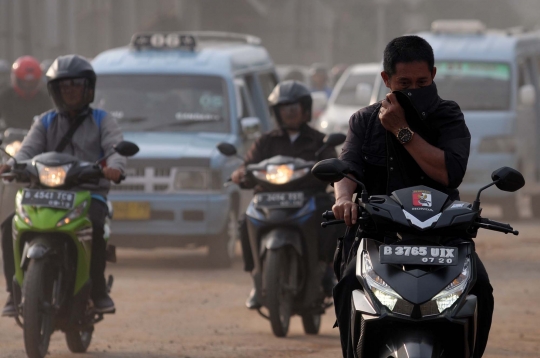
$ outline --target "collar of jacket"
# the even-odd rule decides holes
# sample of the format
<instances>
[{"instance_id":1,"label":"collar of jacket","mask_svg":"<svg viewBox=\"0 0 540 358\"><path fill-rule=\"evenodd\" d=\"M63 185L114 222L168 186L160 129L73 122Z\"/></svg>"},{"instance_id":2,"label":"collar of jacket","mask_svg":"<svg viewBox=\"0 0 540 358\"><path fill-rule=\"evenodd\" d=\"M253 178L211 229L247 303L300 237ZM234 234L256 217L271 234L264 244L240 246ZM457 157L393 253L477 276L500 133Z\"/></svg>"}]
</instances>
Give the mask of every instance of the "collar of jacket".
<instances>
[{"instance_id":1,"label":"collar of jacket","mask_svg":"<svg viewBox=\"0 0 540 358\"><path fill-rule=\"evenodd\" d=\"M400 91L393 91L402 107L406 110L410 107L415 110L419 117L424 120L437 109L441 100L439 96L435 82L432 82L432 84L428 86L416 89L408 89Z\"/></svg>"}]
</instances>

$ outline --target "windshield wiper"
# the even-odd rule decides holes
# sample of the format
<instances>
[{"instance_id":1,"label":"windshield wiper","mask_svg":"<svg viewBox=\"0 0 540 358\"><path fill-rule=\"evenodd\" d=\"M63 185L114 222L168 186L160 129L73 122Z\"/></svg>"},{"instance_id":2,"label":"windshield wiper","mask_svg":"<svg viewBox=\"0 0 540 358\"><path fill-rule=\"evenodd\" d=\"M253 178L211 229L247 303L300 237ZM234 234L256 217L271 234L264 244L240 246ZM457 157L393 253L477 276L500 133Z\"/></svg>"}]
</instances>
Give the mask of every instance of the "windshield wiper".
<instances>
[{"instance_id":1,"label":"windshield wiper","mask_svg":"<svg viewBox=\"0 0 540 358\"><path fill-rule=\"evenodd\" d=\"M177 120L169 122L162 123L158 125L143 129L149 131L162 128L171 126L186 125L194 124L198 123L202 123L217 122L222 121L221 117L213 119L205 119L203 120L199 119L181 120Z\"/></svg>"}]
</instances>

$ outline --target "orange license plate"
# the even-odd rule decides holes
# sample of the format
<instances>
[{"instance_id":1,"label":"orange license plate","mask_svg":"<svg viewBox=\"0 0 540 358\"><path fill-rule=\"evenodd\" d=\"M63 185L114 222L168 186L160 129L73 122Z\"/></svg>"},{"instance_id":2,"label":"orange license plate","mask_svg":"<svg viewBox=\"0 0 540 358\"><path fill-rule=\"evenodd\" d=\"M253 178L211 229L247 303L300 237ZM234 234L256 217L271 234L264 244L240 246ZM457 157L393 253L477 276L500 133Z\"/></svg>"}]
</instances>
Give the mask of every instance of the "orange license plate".
<instances>
[{"instance_id":1,"label":"orange license plate","mask_svg":"<svg viewBox=\"0 0 540 358\"><path fill-rule=\"evenodd\" d=\"M150 203L146 202L112 202L114 211L113 216L113 220L149 220L151 215Z\"/></svg>"}]
</instances>

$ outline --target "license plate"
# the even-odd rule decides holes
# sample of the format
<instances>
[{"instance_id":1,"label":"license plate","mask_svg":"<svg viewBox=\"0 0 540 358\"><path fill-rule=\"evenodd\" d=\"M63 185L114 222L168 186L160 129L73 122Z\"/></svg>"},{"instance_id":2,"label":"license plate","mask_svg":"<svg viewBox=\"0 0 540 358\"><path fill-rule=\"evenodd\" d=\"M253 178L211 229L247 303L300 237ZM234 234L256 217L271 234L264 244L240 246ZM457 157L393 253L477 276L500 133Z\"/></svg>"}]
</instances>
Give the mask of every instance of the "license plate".
<instances>
[{"instance_id":1,"label":"license plate","mask_svg":"<svg viewBox=\"0 0 540 358\"><path fill-rule=\"evenodd\" d=\"M113 220L149 220L151 213L150 204L147 202L113 202Z\"/></svg>"},{"instance_id":2,"label":"license plate","mask_svg":"<svg viewBox=\"0 0 540 358\"><path fill-rule=\"evenodd\" d=\"M304 192L284 192L282 193L261 193L256 195L255 199L255 203L256 207L261 208L301 208L304 204Z\"/></svg>"},{"instance_id":3,"label":"license plate","mask_svg":"<svg viewBox=\"0 0 540 358\"><path fill-rule=\"evenodd\" d=\"M74 192L55 190L24 189L23 191L21 203L23 205L30 205L34 206L54 208L63 209L72 209L75 201L76 193Z\"/></svg>"},{"instance_id":4,"label":"license plate","mask_svg":"<svg viewBox=\"0 0 540 358\"><path fill-rule=\"evenodd\" d=\"M380 263L385 264L419 265L429 265L452 266L457 265L458 257L458 248L454 247L431 246L381 245L379 249L380 259Z\"/></svg>"}]
</instances>

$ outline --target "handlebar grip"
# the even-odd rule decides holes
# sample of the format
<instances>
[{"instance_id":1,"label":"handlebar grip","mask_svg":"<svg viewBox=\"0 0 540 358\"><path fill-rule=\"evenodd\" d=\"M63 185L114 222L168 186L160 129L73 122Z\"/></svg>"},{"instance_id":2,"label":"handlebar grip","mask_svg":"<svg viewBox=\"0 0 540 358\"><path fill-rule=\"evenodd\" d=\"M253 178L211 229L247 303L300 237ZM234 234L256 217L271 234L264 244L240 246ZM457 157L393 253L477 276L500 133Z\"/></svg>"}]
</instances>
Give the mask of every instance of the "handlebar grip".
<instances>
[{"instance_id":1,"label":"handlebar grip","mask_svg":"<svg viewBox=\"0 0 540 358\"><path fill-rule=\"evenodd\" d=\"M511 230L513 230L512 226L508 224L495 221L485 218L481 219L481 222L484 223L491 225L505 228Z\"/></svg>"},{"instance_id":2,"label":"handlebar grip","mask_svg":"<svg viewBox=\"0 0 540 358\"><path fill-rule=\"evenodd\" d=\"M328 220L335 220L335 216L333 212L334 211L325 211L324 213L323 211L322 217L323 219Z\"/></svg>"}]
</instances>

